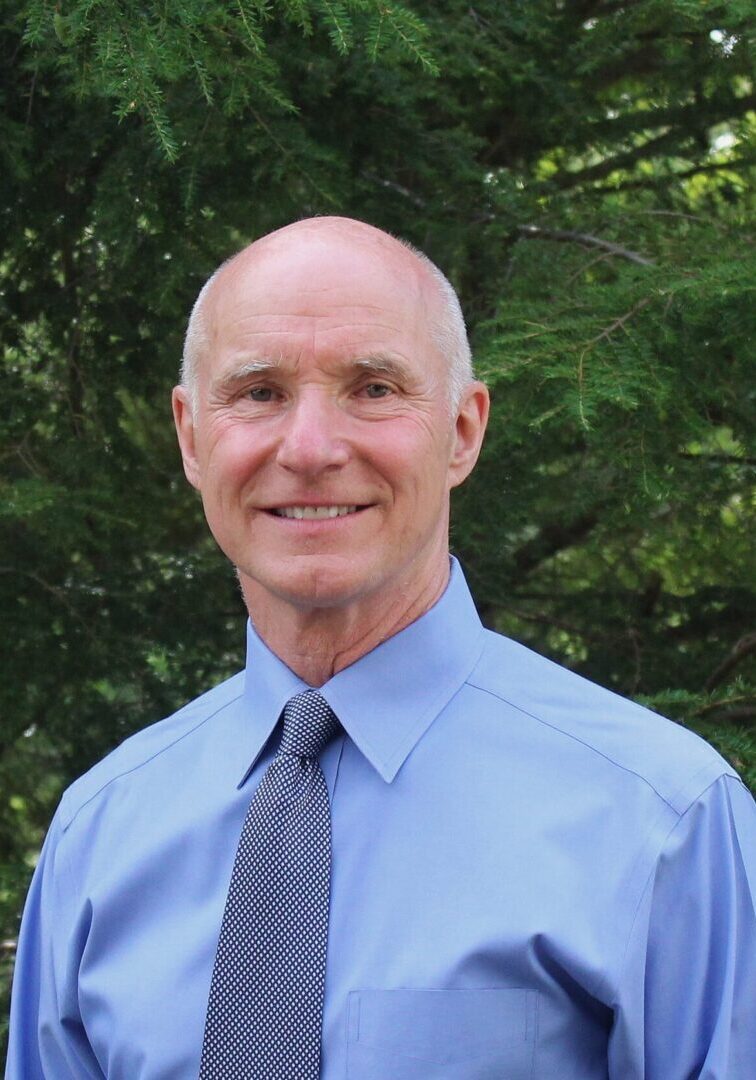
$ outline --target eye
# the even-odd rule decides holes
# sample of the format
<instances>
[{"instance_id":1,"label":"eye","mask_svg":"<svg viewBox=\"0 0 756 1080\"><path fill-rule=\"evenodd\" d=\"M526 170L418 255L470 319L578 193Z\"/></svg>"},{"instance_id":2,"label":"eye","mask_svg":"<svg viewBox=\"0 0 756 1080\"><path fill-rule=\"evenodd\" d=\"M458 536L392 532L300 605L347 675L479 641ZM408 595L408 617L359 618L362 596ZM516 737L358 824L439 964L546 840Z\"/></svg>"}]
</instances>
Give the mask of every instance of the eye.
<instances>
[{"instance_id":1,"label":"eye","mask_svg":"<svg viewBox=\"0 0 756 1080\"><path fill-rule=\"evenodd\" d=\"M270 387L260 386L249 388L246 392L246 396L253 401L263 403L272 401L273 395L273 391Z\"/></svg>"},{"instance_id":2,"label":"eye","mask_svg":"<svg viewBox=\"0 0 756 1080\"><path fill-rule=\"evenodd\" d=\"M377 399L385 397L389 395L393 392L391 387L383 383L374 382L368 384L363 387L364 392L367 397L371 399Z\"/></svg>"}]
</instances>

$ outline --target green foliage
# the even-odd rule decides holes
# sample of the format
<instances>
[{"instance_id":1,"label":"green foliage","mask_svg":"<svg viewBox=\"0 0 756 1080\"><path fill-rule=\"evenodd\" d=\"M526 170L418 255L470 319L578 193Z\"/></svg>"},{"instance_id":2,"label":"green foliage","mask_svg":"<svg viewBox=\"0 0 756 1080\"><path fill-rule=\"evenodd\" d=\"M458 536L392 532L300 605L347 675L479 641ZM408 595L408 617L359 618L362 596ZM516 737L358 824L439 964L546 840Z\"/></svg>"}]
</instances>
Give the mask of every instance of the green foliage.
<instances>
[{"instance_id":1,"label":"green foliage","mask_svg":"<svg viewBox=\"0 0 756 1080\"><path fill-rule=\"evenodd\" d=\"M641 0L635 3L429 0L187 0L161 5L118 0L0 0L0 213L3 241L0 269L1 510L0 611L13 660L0 684L1 915L4 937L12 943L24 884L59 790L115 743L226 675L241 664L243 611L233 576L206 533L199 504L181 476L168 407L187 311L202 282L222 258L253 238L302 215L339 212L363 218L419 244L450 274L462 297L480 366L495 400L489 438L479 469L456 497L453 535L486 621L621 693L633 695L710 737L753 785L756 778L756 566L752 539L756 514L753 190L756 126L750 3Z\"/></svg>"},{"instance_id":2,"label":"green foliage","mask_svg":"<svg viewBox=\"0 0 756 1080\"><path fill-rule=\"evenodd\" d=\"M308 38L324 32L335 52L346 56L359 40L367 40L373 61L385 52L408 55L429 71L437 69L426 44L426 30L420 19L403 5L367 0L184 0L177 4L143 4L128 0L70 0L64 12L49 0L36 0L27 6L24 41L35 49L40 64L62 70L78 99L112 100L119 120L133 115L145 118L161 150L171 162L182 152L170 116L176 109L176 97L198 91L207 106L216 104L227 117L243 115L251 94L283 112L296 109L287 87L282 67L269 45L291 24Z\"/></svg>"}]
</instances>

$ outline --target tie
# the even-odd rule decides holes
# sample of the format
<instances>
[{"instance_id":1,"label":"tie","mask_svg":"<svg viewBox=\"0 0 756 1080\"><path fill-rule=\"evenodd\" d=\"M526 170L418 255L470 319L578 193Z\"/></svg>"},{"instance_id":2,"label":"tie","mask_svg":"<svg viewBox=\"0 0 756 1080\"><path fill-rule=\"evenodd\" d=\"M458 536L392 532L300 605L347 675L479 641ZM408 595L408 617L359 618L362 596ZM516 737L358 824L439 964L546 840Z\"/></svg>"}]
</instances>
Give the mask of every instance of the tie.
<instances>
[{"instance_id":1,"label":"tie","mask_svg":"<svg viewBox=\"0 0 756 1080\"><path fill-rule=\"evenodd\" d=\"M327 787L317 756L339 728L338 719L317 691L305 691L291 698L284 709L282 742L252 799L240 836L222 923L209 996L199 1078L203 1080L316 1080L319 1076L323 997L328 926L330 862L330 812Z\"/></svg>"}]
</instances>

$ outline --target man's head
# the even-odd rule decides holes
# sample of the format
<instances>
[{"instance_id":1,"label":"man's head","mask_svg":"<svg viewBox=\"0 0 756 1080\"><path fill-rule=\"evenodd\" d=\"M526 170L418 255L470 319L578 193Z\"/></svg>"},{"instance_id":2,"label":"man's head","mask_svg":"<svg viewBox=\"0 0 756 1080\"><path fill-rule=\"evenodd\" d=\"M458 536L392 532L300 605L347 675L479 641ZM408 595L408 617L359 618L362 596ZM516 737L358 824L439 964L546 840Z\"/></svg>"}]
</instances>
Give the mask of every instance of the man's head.
<instances>
[{"instance_id":1,"label":"man's head","mask_svg":"<svg viewBox=\"0 0 756 1080\"><path fill-rule=\"evenodd\" d=\"M487 413L486 388L472 380L464 328L452 290L431 263L381 231L347 218L316 218L291 225L257 241L221 267L202 292L187 338L182 385L174 390L174 410L187 478L201 493L209 524L219 545L237 567L248 603L285 603L303 609L363 606L420 590L447 565L449 491L469 474L478 454Z\"/></svg>"},{"instance_id":2,"label":"man's head","mask_svg":"<svg viewBox=\"0 0 756 1080\"><path fill-rule=\"evenodd\" d=\"M414 257L427 272L431 289L435 286L437 301L435 316L431 321L430 333L435 345L448 365L448 383L450 407L456 409L464 391L473 380L472 358L462 310L454 288L439 268L423 253L405 241L395 239L377 229L362 222L340 218L320 218L298 223L271 234L270 238L281 237L290 230L311 226L343 232L352 232L356 238L383 240L403 248ZM186 331L181 369L181 384L188 391L193 405L197 403L197 371L210 350L211 332L208 308L210 297L216 280L239 255L223 263L203 286L192 309Z\"/></svg>"}]
</instances>

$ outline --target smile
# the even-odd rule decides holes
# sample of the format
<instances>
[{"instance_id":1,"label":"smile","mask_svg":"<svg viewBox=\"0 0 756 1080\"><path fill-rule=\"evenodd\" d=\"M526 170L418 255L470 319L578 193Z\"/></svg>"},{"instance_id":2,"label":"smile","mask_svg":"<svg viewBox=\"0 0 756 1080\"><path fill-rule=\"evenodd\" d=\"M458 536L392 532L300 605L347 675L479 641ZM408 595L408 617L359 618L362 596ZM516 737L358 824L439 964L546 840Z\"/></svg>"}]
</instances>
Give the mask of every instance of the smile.
<instances>
[{"instance_id":1,"label":"smile","mask_svg":"<svg viewBox=\"0 0 756 1080\"><path fill-rule=\"evenodd\" d=\"M331 506L290 506L277 508L272 511L276 516L295 519L318 520L341 517L356 513L359 507L355 505L333 505Z\"/></svg>"}]
</instances>

